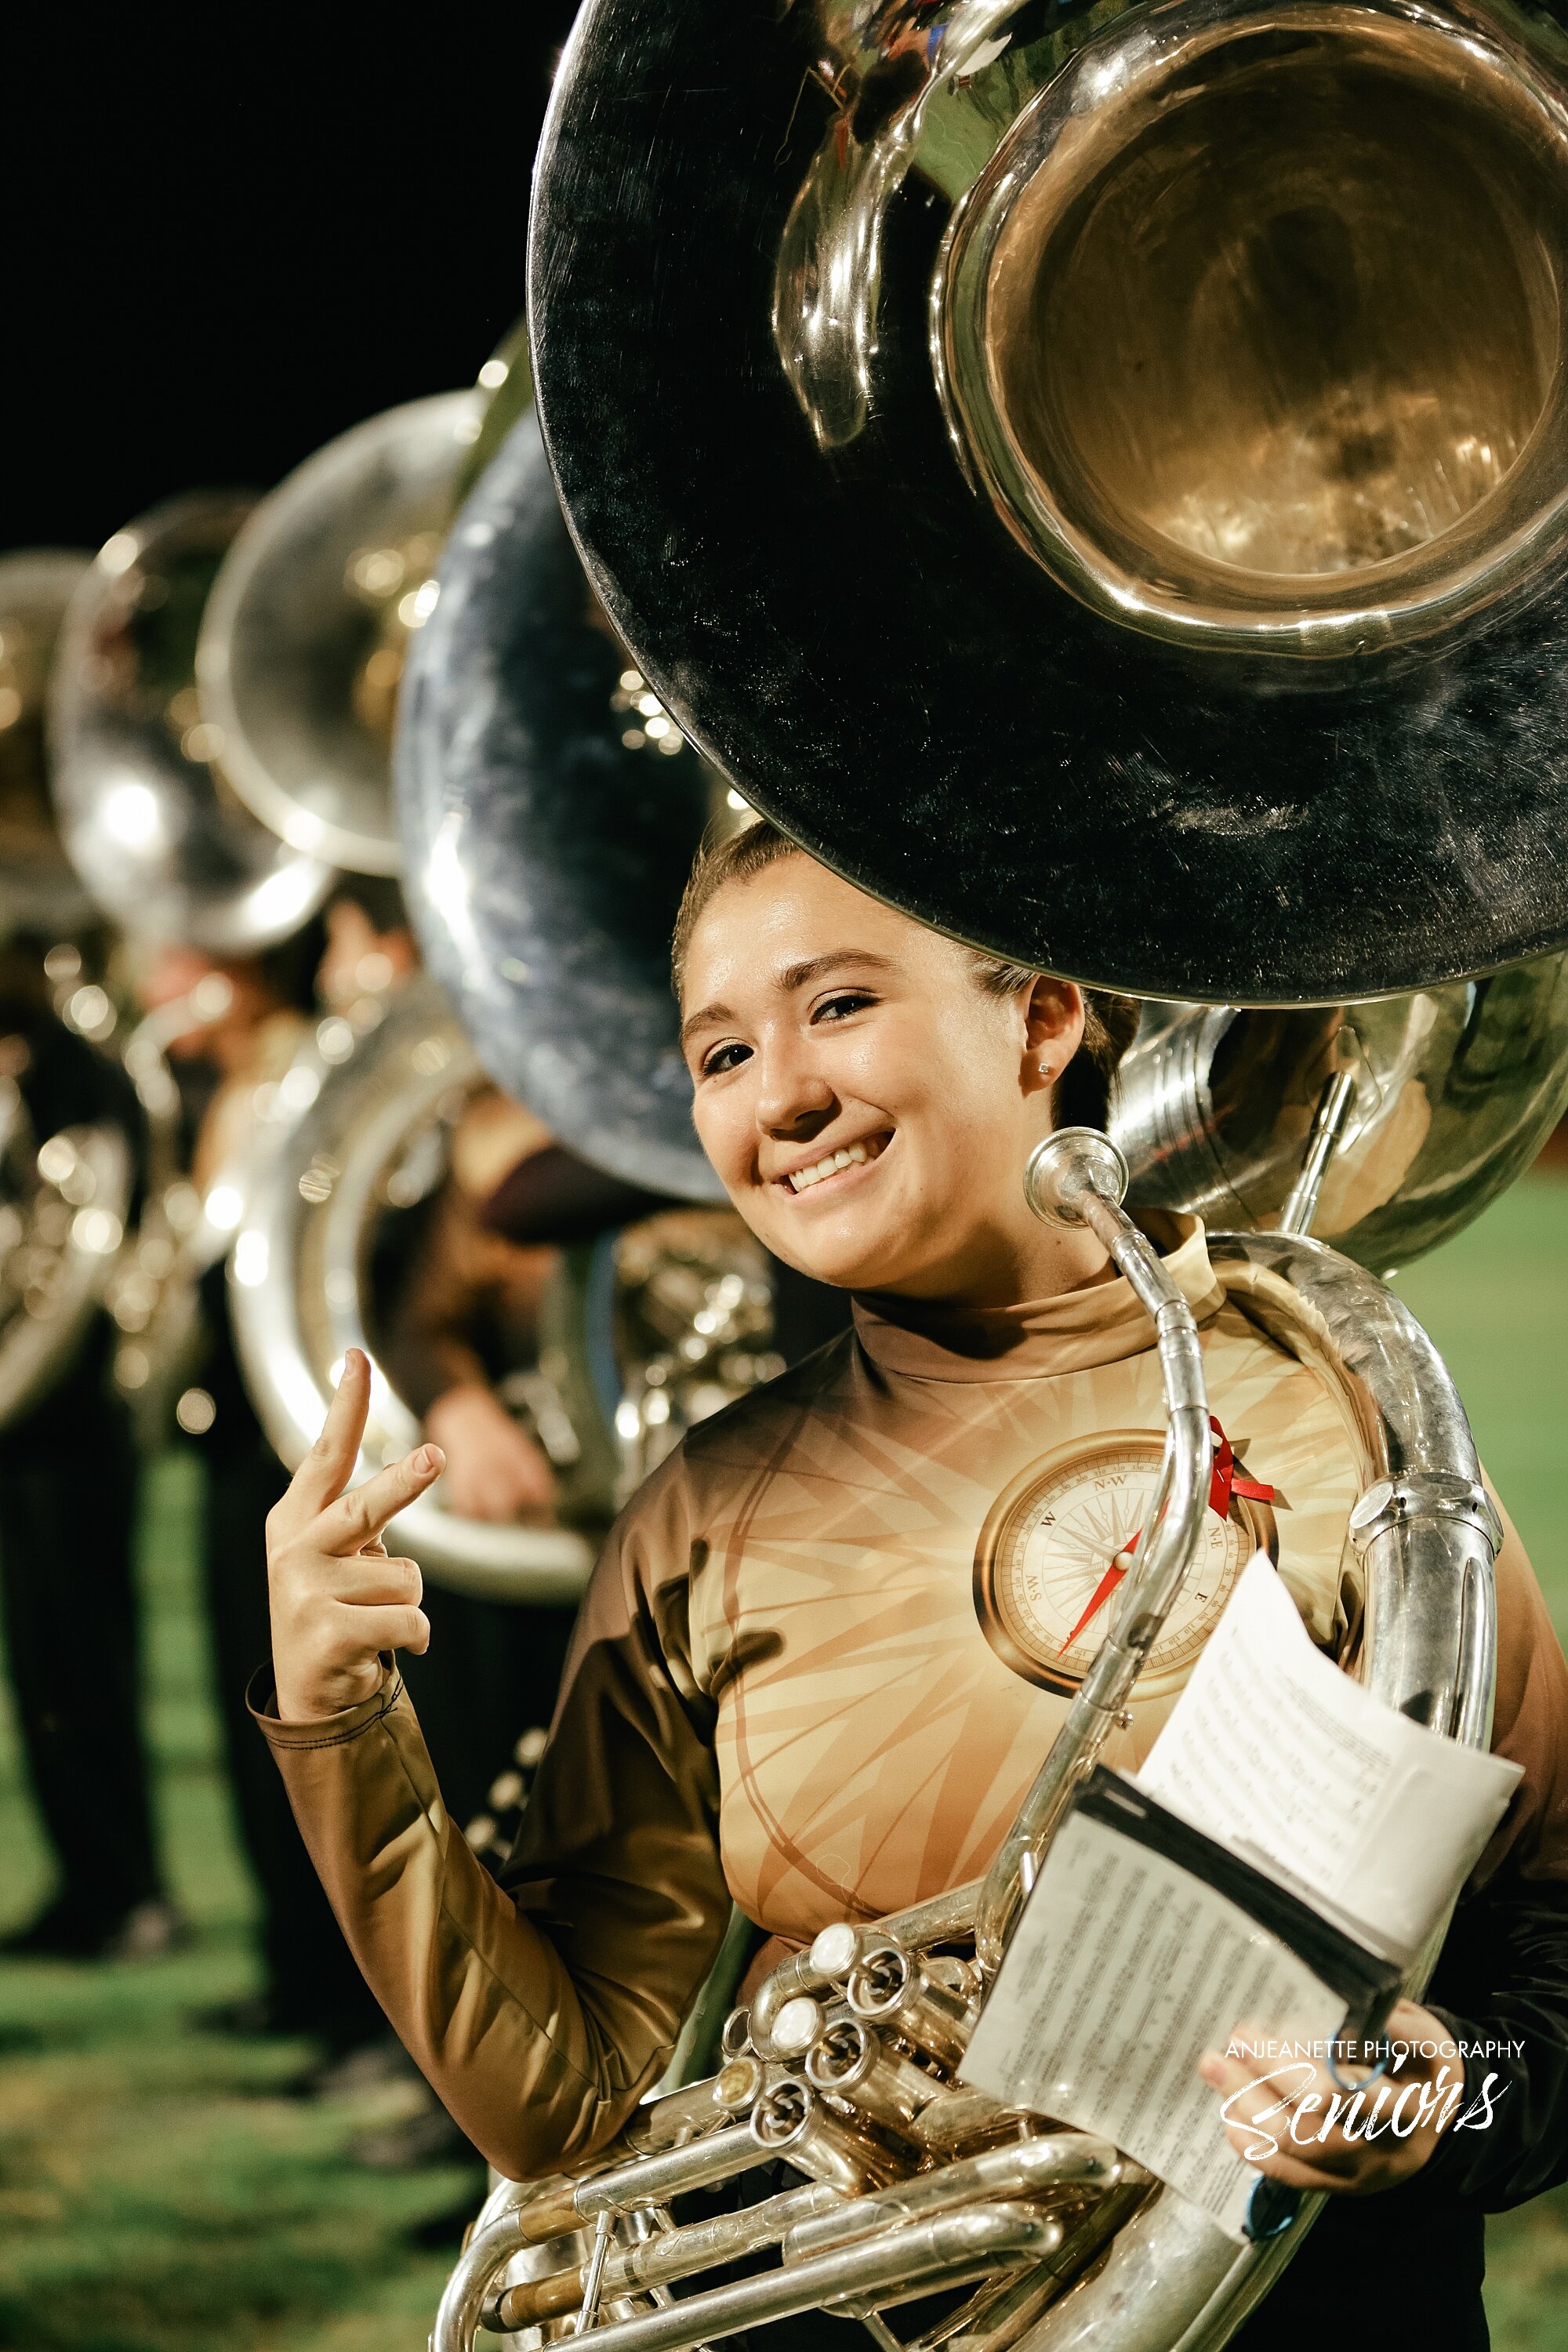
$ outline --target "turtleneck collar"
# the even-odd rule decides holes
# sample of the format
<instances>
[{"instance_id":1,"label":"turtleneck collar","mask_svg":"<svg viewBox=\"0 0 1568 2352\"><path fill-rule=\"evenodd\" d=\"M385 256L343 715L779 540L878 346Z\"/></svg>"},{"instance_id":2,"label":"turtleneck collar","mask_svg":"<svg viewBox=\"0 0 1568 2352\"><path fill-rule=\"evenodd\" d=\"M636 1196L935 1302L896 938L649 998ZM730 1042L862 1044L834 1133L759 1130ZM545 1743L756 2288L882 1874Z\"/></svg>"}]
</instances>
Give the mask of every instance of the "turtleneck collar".
<instances>
[{"instance_id":1,"label":"turtleneck collar","mask_svg":"<svg viewBox=\"0 0 1568 2352\"><path fill-rule=\"evenodd\" d=\"M887 1372L931 1381L1015 1381L1076 1372L1136 1356L1154 1347L1154 1327L1124 1276L1042 1299L997 1309L954 1309L916 1301L879 1298L875 1305L857 1297L852 1303L857 1338L869 1358ZM1181 1238L1162 1262L1188 1301L1200 1325L1210 1320L1224 1304L1224 1294L1209 1265L1203 1223L1186 1216L1171 1220Z\"/></svg>"}]
</instances>

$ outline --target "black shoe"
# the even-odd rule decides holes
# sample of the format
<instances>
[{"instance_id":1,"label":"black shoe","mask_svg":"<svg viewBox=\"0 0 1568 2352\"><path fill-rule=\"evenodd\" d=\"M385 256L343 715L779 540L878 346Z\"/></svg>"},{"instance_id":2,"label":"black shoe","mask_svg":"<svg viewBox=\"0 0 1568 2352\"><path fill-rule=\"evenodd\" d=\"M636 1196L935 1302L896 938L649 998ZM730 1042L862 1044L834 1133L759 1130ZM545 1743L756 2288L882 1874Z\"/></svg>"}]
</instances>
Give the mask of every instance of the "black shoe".
<instances>
[{"instance_id":1,"label":"black shoe","mask_svg":"<svg viewBox=\"0 0 1568 2352\"><path fill-rule=\"evenodd\" d=\"M173 1903L163 1898L149 1898L128 1912L103 1942L100 1956L115 1960L140 1961L160 1958L188 1948L195 1938L191 1923Z\"/></svg>"},{"instance_id":2,"label":"black shoe","mask_svg":"<svg viewBox=\"0 0 1568 2352\"><path fill-rule=\"evenodd\" d=\"M192 1931L181 1914L163 1897L151 1897L124 1912L109 1916L88 1911L69 1895L57 1897L30 1922L0 1937L0 1958L88 1960L143 1958L161 1956L189 1942Z\"/></svg>"},{"instance_id":3,"label":"black shoe","mask_svg":"<svg viewBox=\"0 0 1568 2352\"><path fill-rule=\"evenodd\" d=\"M437 2165L468 2164L482 2169L484 2160L433 2095L427 2106L416 2115L363 2134L350 2144L348 2153L355 2163L378 2171L401 2171Z\"/></svg>"},{"instance_id":4,"label":"black shoe","mask_svg":"<svg viewBox=\"0 0 1568 2352\"><path fill-rule=\"evenodd\" d=\"M269 1994L258 1993L201 2008L190 2013L190 2023L195 2030L236 2039L296 2038L294 2032L280 2017Z\"/></svg>"},{"instance_id":5,"label":"black shoe","mask_svg":"<svg viewBox=\"0 0 1568 2352\"><path fill-rule=\"evenodd\" d=\"M384 2030L374 2038L329 2052L300 2086L305 2095L323 2099L362 2097L385 2088L388 2084L415 2083L424 2091L425 2080L401 2043Z\"/></svg>"}]
</instances>

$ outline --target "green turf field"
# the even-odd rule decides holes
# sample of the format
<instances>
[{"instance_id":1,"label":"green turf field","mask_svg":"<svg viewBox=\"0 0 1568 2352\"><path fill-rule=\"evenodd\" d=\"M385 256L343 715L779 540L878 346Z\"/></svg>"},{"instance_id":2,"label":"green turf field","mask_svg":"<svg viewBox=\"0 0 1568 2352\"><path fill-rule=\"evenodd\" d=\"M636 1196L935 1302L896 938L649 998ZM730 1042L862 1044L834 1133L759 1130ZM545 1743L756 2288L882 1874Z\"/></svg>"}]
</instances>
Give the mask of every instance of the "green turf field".
<instances>
[{"instance_id":1,"label":"green turf field","mask_svg":"<svg viewBox=\"0 0 1568 2352\"><path fill-rule=\"evenodd\" d=\"M390 2177L359 2168L347 2151L357 2133L402 2111L399 2088L321 2105L289 2094L307 2053L289 2044L236 2045L188 2027L190 2011L247 1988L248 1898L216 1766L216 1729L206 1700L190 1546L193 1465L171 1459L152 1476L142 1552L150 1618L153 1715L164 1830L176 1889L200 1930L195 1949L170 1961L100 1969L0 1964L0 2346L7 2352L419 2352L453 2249L458 2218L472 2208L471 2179L452 2168ZM1562 1434L1568 1426L1568 1181L1541 1178L1520 1187L1461 1239L1399 1285L1442 1347L1464 1392L1489 1471L1520 1526L1563 1632L1568 1633L1568 1477ZM1491 2224L1489 2300L1500 2352L1568 2352L1568 2190ZM26 1916L43 1892L46 1872L0 1697L0 1927Z\"/></svg>"},{"instance_id":2,"label":"green turf field","mask_svg":"<svg viewBox=\"0 0 1568 2352\"><path fill-rule=\"evenodd\" d=\"M358 2168L344 2152L355 2135L409 2110L401 2086L327 2104L289 2095L310 2054L301 2044L236 2042L189 2028L191 2011L248 1990L254 1978L247 1942L250 1901L216 1768L217 1727L207 1700L191 1544L195 1465L187 1456L160 1463L152 1479L142 1551L150 1621L153 1731L161 1769L162 1821L175 1889L199 1930L195 1948L168 1960L100 1968L0 1962L0 2344L9 2352L421 2352L461 2224L476 2208L483 2177L454 2167L391 2177ZM45 1888L46 1863L18 1779L9 1722L0 1727L0 1926L26 1915Z\"/></svg>"}]
</instances>

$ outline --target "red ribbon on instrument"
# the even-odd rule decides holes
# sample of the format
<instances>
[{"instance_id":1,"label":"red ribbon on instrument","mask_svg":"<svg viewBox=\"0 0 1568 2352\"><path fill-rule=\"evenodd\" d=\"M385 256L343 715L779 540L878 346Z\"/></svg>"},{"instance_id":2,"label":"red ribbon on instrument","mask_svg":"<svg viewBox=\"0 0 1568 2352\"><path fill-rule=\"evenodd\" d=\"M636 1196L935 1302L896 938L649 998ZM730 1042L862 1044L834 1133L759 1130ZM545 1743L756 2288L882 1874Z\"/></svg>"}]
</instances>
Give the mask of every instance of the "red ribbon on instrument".
<instances>
[{"instance_id":1,"label":"red ribbon on instrument","mask_svg":"<svg viewBox=\"0 0 1568 2352\"><path fill-rule=\"evenodd\" d=\"M1216 1417L1209 1417L1214 1444L1209 1507L1223 1521L1228 1518L1232 1496L1265 1503L1273 1503L1277 1494L1273 1486L1251 1480L1238 1471L1234 1450ZM1058 1654L1064 1655L1120 1585L1127 1571L1112 1559L1081 1617L1061 1645ZM1130 1552L1140 1538L1141 1528L1125 1540L1117 1559Z\"/></svg>"},{"instance_id":2,"label":"red ribbon on instrument","mask_svg":"<svg viewBox=\"0 0 1568 2352\"><path fill-rule=\"evenodd\" d=\"M1277 1495L1273 1486L1251 1480L1238 1471L1235 1453L1217 1419L1211 1415L1210 1423L1214 1444L1209 1506L1222 1520L1228 1517L1232 1495L1264 1503L1273 1503Z\"/></svg>"}]
</instances>

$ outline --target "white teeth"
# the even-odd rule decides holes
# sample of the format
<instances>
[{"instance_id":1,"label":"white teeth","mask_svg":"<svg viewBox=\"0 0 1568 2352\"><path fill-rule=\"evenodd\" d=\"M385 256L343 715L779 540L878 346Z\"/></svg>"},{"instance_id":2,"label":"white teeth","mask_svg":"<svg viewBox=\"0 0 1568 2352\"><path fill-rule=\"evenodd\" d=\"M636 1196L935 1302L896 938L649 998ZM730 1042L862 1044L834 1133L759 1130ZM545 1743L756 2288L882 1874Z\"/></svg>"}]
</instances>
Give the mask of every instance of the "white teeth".
<instances>
[{"instance_id":1,"label":"white teeth","mask_svg":"<svg viewBox=\"0 0 1568 2352\"><path fill-rule=\"evenodd\" d=\"M799 1193L850 1165L864 1164L870 1156L864 1143L858 1143L846 1149L838 1150L807 1169L793 1172L787 1180L794 1191Z\"/></svg>"}]
</instances>

